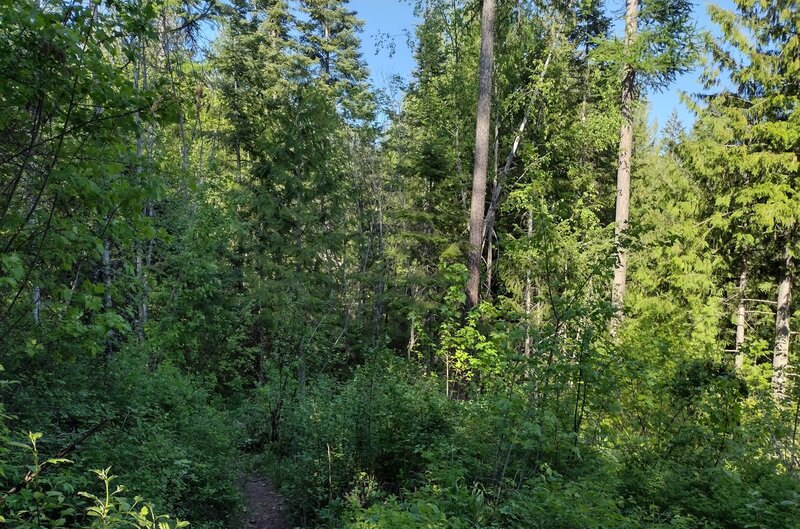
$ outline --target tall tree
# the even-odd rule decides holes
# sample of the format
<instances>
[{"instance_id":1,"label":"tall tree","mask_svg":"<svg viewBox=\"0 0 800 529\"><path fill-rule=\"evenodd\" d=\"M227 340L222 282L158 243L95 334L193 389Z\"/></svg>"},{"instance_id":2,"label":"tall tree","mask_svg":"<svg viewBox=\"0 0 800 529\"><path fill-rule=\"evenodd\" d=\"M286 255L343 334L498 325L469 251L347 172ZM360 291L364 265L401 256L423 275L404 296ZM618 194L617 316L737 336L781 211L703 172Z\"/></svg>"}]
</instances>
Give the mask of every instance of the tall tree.
<instances>
[{"instance_id":1,"label":"tall tree","mask_svg":"<svg viewBox=\"0 0 800 529\"><path fill-rule=\"evenodd\" d=\"M479 300L484 218L488 168L490 152L490 140L492 91L492 83L494 67L494 34L496 0L483 0L481 15L481 44L479 70L478 98L475 131L475 147L469 227L469 244L467 261L469 276L466 290L467 294L466 308L470 309L478 304Z\"/></svg>"},{"instance_id":2,"label":"tall tree","mask_svg":"<svg viewBox=\"0 0 800 529\"><path fill-rule=\"evenodd\" d=\"M301 11L305 16L298 21L298 28L301 32L299 42L299 49L311 66L311 73L333 90L337 102L347 119L369 119L374 111L374 101L367 82L368 73L359 49L360 43L358 33L363 27L363 23L348 6L349 0L301 0Z\"/></svg>"},{"instance_id":3,"label":"tall tree","mask_svg":"<svg viewBox=\"0 0 800 529\"><path fill-rule=\"evenodd\" d=\"M744 363L744 353L743 349L745 341L747 312L746 307L746 297L748 280L747 271L747 261L745 257L742 262L738 288L738 298L736 318L736 330L734 346L735 356L734 364L737 371L741 369Z\"/></svg>"},{"instance_id":4,"label":"tall tree","mask_svg":"<svg viewBox=\"0 0 800 529\"><path fill-rule=\"evenodd\" d=\"M615 311L611 324L611 333L615 334L623 315L626 288L628 255L625 240L630 214L631 178L631 168L634 146L634 114L638 91L644 88L662 89L669 85L677 74L687 70L694 58L694 47L693 26L690 19L693 4L687 0L626 0L625 21L625 36L622 46L617 42L600 50L599 57L612 51L612 57L621 63L622 77L620 107L622 122L620 129L617 171L617 188L615 218L615 238L616 258L612 288L612 305Z\"/></svg>"},{"instance_id":5,"label":"tall tree","mask_svg":"<svg viewBox=\"0 0 800 529\"><path fill-rule=\"evenodd\" d=\"M748 258L748 276L756 276L759 270L753 263L757 251L766 257L761 264L760 274L771 276L776 294L772 384L774 395L779 401L785 396L788 384L792 279L800 208L797 201L800 138L796 108L800 102L798 83L800 68L800 52L796 28L800 15L800 7L795 0L783 0L768 3L737 0L735 12L713 6L709 8L712 20L721 27L721 36L708 42L714 70L707 72L706 79L709 89L719 83L719 72L725 72L735 90L723 90L706 98L706 104L700 111L692 140L687 151L694 170L706 189L713 207L711 221L719 231L719 247L733 265L732 275L741 273L741 263Z\"/></svg>"},{"instance_id":6,"label":"tall tree","mask_svg":"<svg viewBox=\"0 0 800 529\"><path fill-rule=\"evenodd\" d=\"M616 313L612 322L612 333L616 333L626 289L628 255L622 240L628 225L630 210L631 165L633 153L634 113L634 102L636 95L636 71L632 63L626 62L623 66L621 96L621 110L622 122L619 139L615 220L615 235L616 257L612 290L612 305ZM625 27L625 48L631 48L636 37L639 9L639 0L626 0Z\"/></svg>"},{"instance_id":7,"label":"tall tree","mask_svg":"<svg viewBox=\"0 0 800 529\"><path fill-rule=\"evenodd\" d=\"M790 327L793 277L793 267L792 248L786 247L785 261L778 287L775 332L775 341L772 365L773 369L771 382L775 396L778 400L783 400L786 396L788 388L790 359L789 361L791 331Z\"/></svg>"}]
</instances>

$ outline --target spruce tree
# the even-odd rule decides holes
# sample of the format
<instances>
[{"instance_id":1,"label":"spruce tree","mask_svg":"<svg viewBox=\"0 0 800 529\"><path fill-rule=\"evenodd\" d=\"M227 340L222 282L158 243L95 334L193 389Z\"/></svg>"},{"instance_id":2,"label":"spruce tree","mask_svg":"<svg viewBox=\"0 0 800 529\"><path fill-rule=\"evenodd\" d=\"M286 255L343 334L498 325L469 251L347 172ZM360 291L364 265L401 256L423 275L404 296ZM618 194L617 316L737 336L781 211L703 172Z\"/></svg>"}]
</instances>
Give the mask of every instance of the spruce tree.
<instances>
[{"instance_id":1,"label":"spruce tree","mask_svg":"<svg viewBox=\"0 0 800 529\"><path fill-rule=\"evenodd\" d=\"M735 13L712 5L709 13L721 30L721 38L709 41L712 65L729 77L733 90L722 90L706 98L699 114L690 153L695 170L704 181L716 209L714 221L724 233L722 237L733 243L724 245L732 262L744 263L751 260L756 252L766 251L777 285L772 381L774 396L781 401L788 392L791 298L798 217L798 160L796 155L800 141L797 112L800 59L796 29L800 14L797 2L786 0L766 3L740 0ZM718 73L711 71L706 77L709 88L720 82ZM744 275L743 264L730 275Z\"/></svg>"},{"instance_id":2,"label":"spruce tree","mask_svg":"<svg viewBox=\"0 0 800 529\"><path fill-rule=\"evenodd\" d=\"M631 167L634 148L634 132L635 106L641 88L663 89L670 84L677 74L687 70L693 59L693 29L690 19L693 4L687 0L626 0L624 43L608 43L599 50L598 57L612 58L621 64L622 76L620 107L622 122L620 129L618 153L615 226L616 259L611 299L615 314L611 324L611 333L615 334L623 315L627 275L627 263L628 255L625 238L630 215Z\"/></svg>"}]
</instances>

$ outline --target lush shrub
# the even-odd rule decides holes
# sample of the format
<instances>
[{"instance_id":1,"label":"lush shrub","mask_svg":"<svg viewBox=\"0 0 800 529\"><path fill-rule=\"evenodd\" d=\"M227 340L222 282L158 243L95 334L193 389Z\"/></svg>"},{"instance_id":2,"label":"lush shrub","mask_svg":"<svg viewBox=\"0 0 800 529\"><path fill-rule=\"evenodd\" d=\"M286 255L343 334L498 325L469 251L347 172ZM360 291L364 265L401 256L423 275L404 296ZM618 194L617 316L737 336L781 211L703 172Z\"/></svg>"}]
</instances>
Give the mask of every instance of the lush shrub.
<instances>
[{"instance_id":1,"label":"lush shrub","mask_svg":"<svg viewBox=\"0 0 800 529\"><path fill-rule=\"evenodd\" d=\"M152 504L137 496L132 499L126 497L126 487L114 483L117 477L110 474L110 468L93 471L101 483L93 482L91 488L97 492L75 492L78 483L85 484L82 479L77 480L53 469L70 463L67 459L59 458L42 459L36 443L42 438L40 433L29 433L27 443L7 441L8 445L24 451L29 460L27 465L16 469L7 476L16 478L16 484L0 500L0 523L18 529L60 528L65 527L95 529L129 528L148 529L180 529L189 525L188 523L157 512Z\"/></svg>"},{"instance_id":2,"label":"lush shrub","mask_svg":"<svg viewBox=\"0 0 800 529\"><path fill-rule=\"evenodd\" d=\"M152 501L158 511L171 512L192 522L195 527L220 527L234 523L240 513L241 498L235 483L237 476L238 430L228 412L223 411L204 385L167 363L149 366L146 357L133 350L122 350L103 367L103 362L87 359L45 370L34 365L22 373L9 398L9 413L17 417L12 425L15 430L48 432L39 448L43 454L52 455L67 446L84 432L98 425L97 432L80 444L70 456L74 463L59 470L58 475L70 489L88 488L89 469L111 467L131 489Z\"/></svg>"},{"instance_id":3,"label":"lush shrub","mask_svg":"<svg viewBox=\"0 0 800 529\"><path fill-rule=\"evenodd\" d=\"M443 529L451 527L448 523L447 519L433 502L421 500L402 503L393 498L384 503L372 506L366 509L357 509L351 518L353 519L344 525L348 529Z\"/></svg>"},{"instance_id":4,"label":"lush shrub","mask_svg":"<svg viewBox=\"0 0 800 529\"><path fill-rule=\"evenodd\" d=\"M799 485L771 450L763 433L788 422L770 407L757 408L742 381L723 364L707 361L672 362L657 379L635 386L602 379L598 373L592 382L601 388L616 387L618 402L608 406L606 394L587 397L583 430L575 431L576 393L569 377L579 368L572 366L534 373L528 381L459 401L445 397L443 384L436 376L420 374L384 357L377 357L343 383L323 378L287 401L277 440L271 444L273 469L298 519L309 525L356 528L402 527L587 529L662 528L751 528L797 529ZM648 365L647 357L638 359L638 365ZM549 386L551 394L536 389Z\"/></svg>"},{"instance_id":5,"label":"lush shrub","mask_svg":"<svg viewBox=\"0 0 800 529\"><path fill-rule=\"evenodd\" d=\"M426 464L425 451L453 430L453 402L444 397L443 389L435 379L420 377L419 373L384 355L378 354L372 361L357 369L349 381L340 385L331 380L320 379L303 391L298 390L294 399L287 403L279 434L272 450L285 457L278 466L276 477L291 506L301 520L314 520L324 506L327 518L337 518L343 507L342 498L347 497L366 507L389 492L398 493L415 483L420 483ZM262 403L258 409L263 410L263 420L267 421L268 405ZM273 392L265 390L262 394L265 399Z\"/></svg>"}]
</instances>

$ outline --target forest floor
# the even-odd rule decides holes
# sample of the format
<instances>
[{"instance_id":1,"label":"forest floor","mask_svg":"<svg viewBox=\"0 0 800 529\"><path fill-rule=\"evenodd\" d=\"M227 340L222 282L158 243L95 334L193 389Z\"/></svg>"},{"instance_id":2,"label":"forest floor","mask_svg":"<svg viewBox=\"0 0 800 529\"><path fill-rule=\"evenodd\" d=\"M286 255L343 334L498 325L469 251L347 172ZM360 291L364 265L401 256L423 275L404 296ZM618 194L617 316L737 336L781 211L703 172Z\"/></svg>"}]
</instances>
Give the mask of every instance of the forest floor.
<instances>
[{"instance_id":1,"label":"forest floor","mask_svg":"<svg viewBox=\"0 0 800 529\"><path fill-rule=\"evenodd\" d=\"M294 524L290 523L284 499L274 488L270 481L254 474L247 477L243 484L247 521L244 529L294 529Z\"/></svg>"}]
</instances>

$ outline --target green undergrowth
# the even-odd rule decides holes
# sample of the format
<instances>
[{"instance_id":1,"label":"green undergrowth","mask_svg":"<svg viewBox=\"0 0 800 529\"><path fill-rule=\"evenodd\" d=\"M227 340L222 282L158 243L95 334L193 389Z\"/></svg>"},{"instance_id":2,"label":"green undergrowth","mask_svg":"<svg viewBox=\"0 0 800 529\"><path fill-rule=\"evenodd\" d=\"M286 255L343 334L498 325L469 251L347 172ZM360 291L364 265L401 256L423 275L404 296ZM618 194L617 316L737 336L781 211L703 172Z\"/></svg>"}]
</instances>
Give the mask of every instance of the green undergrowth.
<instances>
[{"instance_id":1,"label":"green undergrowth","mask_svg":"<svg viewBox=\"0 0 800 529\"><path fill-rule=\"evenodd\" d=\"M149 365L146 357L133 351L124 351L108 361L74 361L43 368L33 358L24 369L15 370L17 380L4 388L6 450L3 454L0 477L4 490L9 490L33 468L30 450L22 447L29 443L27 432L38 432L37 451L43 462L69 447L63 459L36 477L36 486L8 496L3 507L9 509L19 528L30 526L29 515L13 516L14 512L37 511L36 527L59 526L85 527L98 522L85 517L94 500L78 494L84 492L104 497L91 470L111 468L116 483L123 483L126 491L118 493L114 509L134 508L134 497L147 498L149 512L169 513L200 528L234 527L240 520L242 500L235 482L238 473L239 431L234 413L225 410L225 403L208 391L208 381L196 379L165 363ZM57 508L40 509L38 496L57 503ZM70 446L88 432L93 432L75 446Z\"/></svg>"},{"instance_id":2,"label":"green undergrowth","mask_svg":"<svg viewBox=\"0 0 800 529\"><path fill-rule=\"evenodd\" d=\"M386 356L375 357L344 383L323 380L298 392L284 403L277 436L254 444L264 447L259 468L273 477L302 527L393 528L536 528L559 529L590 528L732 528L797 529L800 518L800 487L789 468L765 446L759 436L770 420L769 413L750 409L751 416L727 423L710 406L749 406L753 402L725 388L727 372L715 372L708 366L676 370L672 396L693 410L671 421L654 406L649 411L652 431L620 426L619 411L592 410L592 424L576 437L567 419L568 408L552 396L532 397L528 383L466 401L446 398L441 379ZM251 405L265 415L275 401L268 384ZM250 435L271 437L271 432L250 430ZM698 380L697 369L711 378Z\"/></svg>"}]
</instances>

